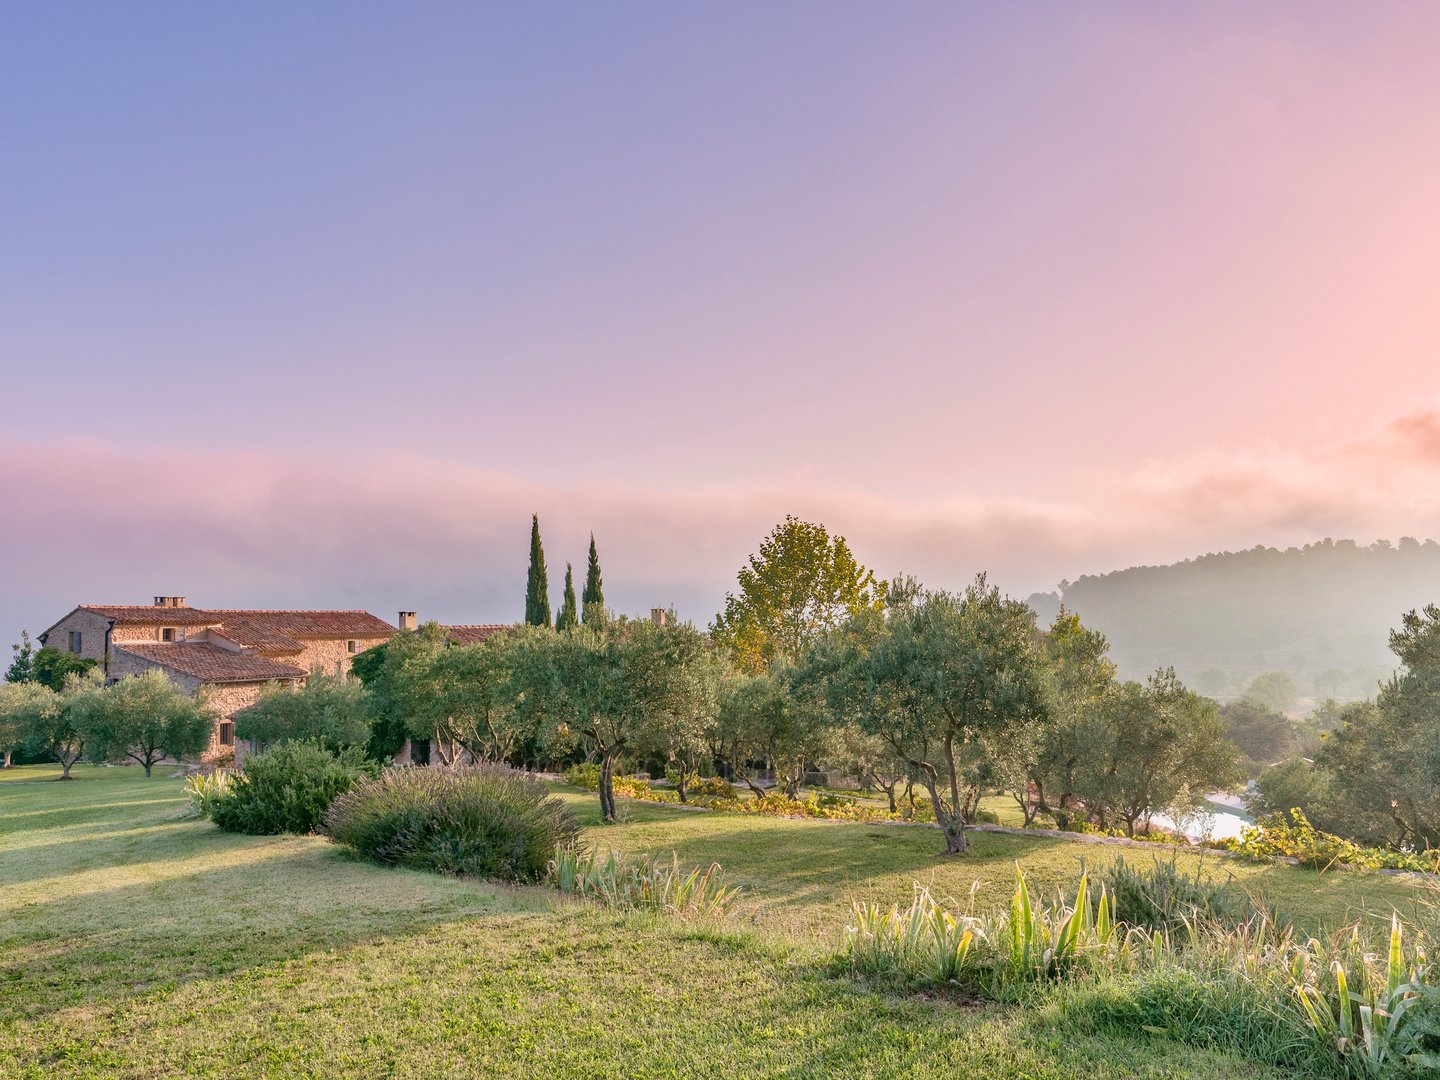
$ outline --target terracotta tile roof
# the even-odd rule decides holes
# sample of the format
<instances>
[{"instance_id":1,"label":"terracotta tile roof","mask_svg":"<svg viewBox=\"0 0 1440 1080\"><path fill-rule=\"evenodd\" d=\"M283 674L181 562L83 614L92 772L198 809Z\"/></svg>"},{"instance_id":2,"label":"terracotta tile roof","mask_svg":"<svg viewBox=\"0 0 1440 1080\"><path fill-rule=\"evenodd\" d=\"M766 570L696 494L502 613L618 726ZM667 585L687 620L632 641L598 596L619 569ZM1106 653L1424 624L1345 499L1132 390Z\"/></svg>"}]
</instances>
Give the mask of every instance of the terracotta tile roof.
<instances>
[{"instance_id":1,"label":"terracotta tile roof","mask_svg":"<svg viewBox=\"0 0 1440 1080\"><path fill-rule=\"evenodd\" d=\"M279 648L299 649L293 638L388 638L396 632L395 627L368 612L356 610L322 611L231 609L203 609L187 607L164 607L152 605L85 605L79 608L115 620L117 625L146 626L221 626L254 636L258 647L267 648L258 641L266 635L279 635L293 640Z\"/></svg>"},{"instance_id":2,"label":"terracotta tile roof","mask_svg":"<svg viewBox=\"0 0 1440 1080\"><path fill-rule=\"evenodd\" d=\"M479 624L475 625L464 625L442 626L441 628L446 634L448 640L459 645L471 645L479 643L496 633L514 628L512 624Z\"/></svg>"},{"instance_id":3,"label":"terracotta tile roof","mask_svg":"<svg viewBox=\"0 0 1440 1080\"><path fill-rule=\"evenodd\" d=\"M232 619L240 619L254 628L295 638L389 638L397 632L394 626L367 612L359 610L331 611L243 610L237 609L211 609L210 614L218 617L222 624L228 626Z\"/></svg>"},{"instance_id":4,"label":"terracotta tile roof","mask_svg":"<svg viewBox=\"0 0 1440 1080\"><path fill-rule=\"evenodd\" d=\"M300 678L307 674L303 669L251 653L234 652L208 643L128 643L115 646L115 651L131 654L206 682L245 682Z\"/></svg>"},{"instance_id":5,"label":"terracotta tile roof","mask_svg":"<svg viewBox=\"0 0 1440 1080\"><path fill-rule=\"evenodd\" d=\"M243 647L255 649L264 653L300 653L304 648L302 643L267 626L260 620L227 617L222 626L210 629L209 634L223 637Z\"/></svg>"},{"instance_id":6,"label":"terracotta tile roof","mask_svg":"<svg viewBox=\"0 0 1440 1080\"><path fill-rule=\"evenodd\" d=\"M163 607L152 605L101 605L81 604L78 609L94 613L108 619L113 619L117 625L168 626L217 625L221 620L217 613L200 609L185 607Z\"/></svg>"}]
</instances>

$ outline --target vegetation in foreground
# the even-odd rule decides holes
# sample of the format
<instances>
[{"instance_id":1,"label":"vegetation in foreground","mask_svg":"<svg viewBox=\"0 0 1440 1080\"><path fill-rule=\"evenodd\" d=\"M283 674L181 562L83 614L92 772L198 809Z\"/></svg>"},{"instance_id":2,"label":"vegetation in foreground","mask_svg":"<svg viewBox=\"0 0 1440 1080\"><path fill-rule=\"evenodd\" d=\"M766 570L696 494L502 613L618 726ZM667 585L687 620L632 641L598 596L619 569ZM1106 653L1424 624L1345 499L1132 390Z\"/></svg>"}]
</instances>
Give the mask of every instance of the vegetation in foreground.
<instances>
[{"instance_id":1,"label":"vegetation in foreground","mask_svg":"<svg viewBox=\"0 0 1440 1080\"><path fill-rule=\"evenodd\" d=\"M931 991L837 972L828 962L839 947L851 900L908 903L915 880L929 883L937 896L964 896L978 877L977 904L1006 903L1018 859L1038 893L1075 877L1079 848L1060 839L977 834L966 862L939 859L929 830L703 814L654 805L626 805L622 824L598 828L593 796L561 794L588 826L585 840L633 856L674 851L683 866L720 862L743 893L730 920L686 922L565 901L554 889L511 887L372 865L317 837L232 835L181 817L186 798L180 781L82 765L69 785L29 782L60 774L58 768L13 768L0 779L0 928L0 1061L19 1076L94 1075L483 1075L503 1070L564 1076L769 1075L895 1075L917 1072L1005 1077L1306 1075L1115 1022L1116 1010L978 1004L944 987ZM1427 892L1414 880L1199 860L1181 852L1180 865L1234 878L1307 924L1424 912ZM1109 850L1086 849L1097 873Z\"/></svg>"}]
</instances>

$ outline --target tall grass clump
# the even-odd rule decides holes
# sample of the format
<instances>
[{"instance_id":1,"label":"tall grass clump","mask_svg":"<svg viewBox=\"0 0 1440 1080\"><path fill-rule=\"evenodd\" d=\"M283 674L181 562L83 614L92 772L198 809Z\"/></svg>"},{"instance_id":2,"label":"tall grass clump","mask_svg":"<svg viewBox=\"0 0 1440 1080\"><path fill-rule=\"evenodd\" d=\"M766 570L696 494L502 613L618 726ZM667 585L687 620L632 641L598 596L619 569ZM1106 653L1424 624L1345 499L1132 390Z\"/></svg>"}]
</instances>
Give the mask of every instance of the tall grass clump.
<instances>
[{"instance_id":1,"label":"tall grass clump","mask_svg":"<svg viewBox=\"0 0 1440 1080\"><path fill-rule=\"evenodd\" d=\"M1102 887L1097 897L1082 873L1072 900L1059 896L1052 902L1039 901L1032 894L1023 873L1016 869L1016 886L1007 912L951 914L936 902L929 889L917 885L909 907L884 909L874 904L854 903L847 932L846 955L851 966L863 972L895 972L925 981L967 981L998 995L1018 983L1041 981L1062 976L1078 966L1101 962L1109 955L1123 959L1143 936L1115 922L1113 902Z\"/></svg>"},{"instance_id":2,"label":"tall grass clump","mask_svg":"<svg viewBox=\"0 0 1440 1080\"><path fill-rule=\"evenodd\" d=\"M218 769L209 774L199 773L193 774L186 779L184 787L186 795L189 801L184 816L188 818L211 818L216 805L229 796L231 785L231 771L226 769Z\"/></svg>"},{"instance_id":3,"label":"tall grass clump","mask_svg":"<svg viewBox=\"0 0 1440 1080\"><path fill-rule=\"evenodd\" d=\"M1327 945L1313 939L1298 951L1295 961L1293 991L1305 1019L1315 1035L1334 1048L1352 1076L1369 1078L1396 1075L1423 1067L1430 1076L1440 1075L1440 992L1433 983L1422 942L1407 951L1401 920L1394 914L1387 947L1383 955L1368 954L1357 926L1352 928L1337 941Z\"/></svg>"},{"instance_id":4,"label":"tall grass clump","mask_svg":"<svg viewBox=\"0 0 1440 1080\"><path fill-rule=\"evenodd\" d=\"M572 845L555 847L549 866L549 880L560 892L596 901L606 907L622 910L651 910L684 917L701 916L721 916L730 912L738 898L740 889L724 884L721 868L713 862L706 868L683 869L674 854L668 864L648 855L630 859L611 850L604 858Z\"/></svg>"},{"instance_id":5,"label":"tall grass clump","mask_svg":"<svg viewBox=\"0 0 1440 1080\"><path fill-rule=\"evenodd\" d=\"M849 960L856 969L869 974L892 972L919 976L939 982L955 981L968 972L986 942L984 921L968 915L953 915L936 902L928 888L916 884L910 906L903 910L896 905L886 910L874 903L852 905L852 924L846 929Z\"/></svg>"},{"instance_id":6,"label":"tall grass clump","mask_svg":"<svg viewBox=\"0 0 1440 1080\"><path fill-rule=\"evenodd\" d=\"M1131 1036L1140 1031L1197 1046L1245 1054L1312 1075L1378 1080L1440 1076L1440 988L1421 941L1407 948L1404 924L1394 916L1386 947L1371 951L1359 924L1331 938L1301 939L1261 909L1238 921L1228 895L1222 904L1183 876L1173 877L1163 868L1153 875L1133 868L1105 875L1121 883L1121 892L1144 884L1144 895L1119 901L1102 883L1096 896L1083 872L1072 892L1047 901L1035 899L1020 872L1007 910L951 914L918 885L908 909L856 903L840 961L863 974L898 974L920 983L959 982L982 996L1035 1003L1063 1030L1104 1030ZM1136 906L1141 926L1117 917L1124 905ZM1155 881L1170 892L1154 896Z\"/></svg>"},{"instance_id":7,"label":"tall grass clump","mask_svg":"<svg viewBox=\"0 0 1440 1080\"><path fill-rule=\"evenodd\" d=\"M261 835L314 832L335 798L349 789L361 778L374 773L375 765L366 761L360 747L334 752L313 741L293 741L245 758L242 769L229 775L228 780L207 790L201 805L215 824L226 831Z\"/></svg>"},{"instance_id":8,"label":"tall grass clump","mask_svg":"<svg viewBox=\"0 0 1440 1080\"><path fill-rule=\"evenodd\" d=\"M535 881L544 877L551 852L558 845L573 845L579 833L579 820L540 780L498 763L462 767L409 767L393 769L359 784L336 800L325 817L324 831L334 841L374 861L434 871L514 881Z\"/></svg>"},{"instance_id":9,"label":"tall grass clump","mask_svg":"<svg viewBox=\"0 0 1440 1080\"><path fill-rule=\"evenodd\" d=\"M1248 923L1257 913L1257 905L1250 895L1234 884L1207 880L1198 868L1189 872L1180 867L1174 856L1167 859L1156 858L1150 867L1133 866L1120 857L1102 869L1098 876L1113 902L1116 920L1132 926L1174 930L1201 923L1233 927Z\"/></svg>"}]
</instances>

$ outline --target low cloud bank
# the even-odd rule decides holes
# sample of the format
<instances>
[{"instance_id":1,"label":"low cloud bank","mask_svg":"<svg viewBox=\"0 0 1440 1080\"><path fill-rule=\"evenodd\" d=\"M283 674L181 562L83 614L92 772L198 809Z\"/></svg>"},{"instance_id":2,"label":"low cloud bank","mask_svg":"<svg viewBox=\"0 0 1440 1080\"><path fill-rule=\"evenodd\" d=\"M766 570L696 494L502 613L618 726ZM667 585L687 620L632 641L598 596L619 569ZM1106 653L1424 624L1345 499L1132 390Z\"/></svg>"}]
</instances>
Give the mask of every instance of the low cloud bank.
<instances>
[{"instance_id":1,"label":"low cloud bank","mask_svg":"<svg viewBox=\"0 0 1440 1080\"><path fill-rule=\"evenodd\" d=\"M1141 462L1126 476L1076 476L1064 501L940 499L913 502L850 489L783 486L767 489L659 491L624 485L568 490L526 482L506 467L480 468L408 453L300 461L278 453L132 450L99 441L41 446L0 442L5 468L0 480L0 618L11 634L42 629L76 602L145 602L154 594L181 593L202 606L359 606L387 616L403 606L446 621L506 621L522 614L529 514L539 512L556 600L568 559L581 575L589 531L597 535L610 603L625 612L674 603L683 616L704 624L718 610L739 566L771 526L790 512L847 535L861 559L885 575L904 570L935 586L960 586L979 569L1016 594L1051 588L1058 579L1226 548L1304 543L1323 537L1440 536L1440 407L1434 405L1332 443L1304 448L1273 446Z\"/></svg>"}]
</instances>

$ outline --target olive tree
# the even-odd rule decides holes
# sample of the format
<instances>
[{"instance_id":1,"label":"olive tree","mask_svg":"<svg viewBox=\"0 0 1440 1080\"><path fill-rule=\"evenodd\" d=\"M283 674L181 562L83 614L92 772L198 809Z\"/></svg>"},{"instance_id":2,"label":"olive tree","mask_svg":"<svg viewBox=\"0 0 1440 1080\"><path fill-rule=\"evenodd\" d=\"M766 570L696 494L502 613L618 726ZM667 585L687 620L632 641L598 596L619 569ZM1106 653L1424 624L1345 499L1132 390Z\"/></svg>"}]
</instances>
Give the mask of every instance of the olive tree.
<instances>
[{"instance_id":1,"label":"olive tree","mask_svg":"<svg viewBox=\"0 0 1440 1080\"><path fill-rule=\"evenodd\" d=\"M85 750L85 732L76 722L77 716L76 703L89 694L104 689L104 681L99 672L92 669L71 672L66 678L61 692L50 691L49 696L36 694L18 713L21 741L26 745L45 752L62 767L62 780L69 780L71 768ZM37 681L34 685L45 686Z\"/></svg>"},{"instance_id":2,"label":"olive tree","mask_svg":"<svg viewBox=\"0 0 1440 1080\"><path fill-rule=\"evenodd\" d=\"M1215 702L1186 689L1171 669L1161 669L1144 684L1127 682L1108 698L1080 762L1076 786L1088 812L1102 827L1121 822L1130 836L1156 812L1173 806L1187 795L1231 787L1243 779L1238 749L1229 741Z\"/></svg>"},{"instance_id":3,"label":"olive tree","mask_svg":"<svg viewBox=\"0 0 1440 1080\"><path fill-rule=\"evenodd\" d=\"M939 591L920 593L913 601L890 610L883 620L865 619L841 646L843 662L836 664L831 695L843 714L853 714L867 731L883 739L918 776L930 798L935 817L944 834L946 855L963 853L969 844L965 833L967 807L973 813L976 767L983 765L985 741L1022 737L1045 715L1044 657L1033 613L1023 602L1004 596L981 575L960 595Z\"/></svg>"},{"instance_id":4,"label":"olive tree","mask_svg":"<svg viewBox=\"0 0 1440 1080\"><path fill-rule=\"evenodd\" d=\"M347 746L363 746L370 739L372 724L371 698L359 683L316 672L299 688L279 682L265 686L255 704L235 713L235 735L255 742L259 749L289 741L317 741L336 751Z\"/></svg>"},{"instance_id":5,"label":"olive tree","mask_svg":"<svg viewBox=\"0 0 1440 1080\"><path fill-rule=\"evenodd\" d=\"M1084 762L1103 741L1101 733L1106 705L1117 690L1114 665L1108 657L1109 646L1103 634L1083 626L1076 615L1062 608L1044 638L1049 703L1043 722L1028 737L1014 740L1015 751L1024 761L1017 775L1026 789L1015 792L1028 826L1040 812L1049 814L1062 829L1073 817L1084 812L1084 800L1079 789Z\"/></svg>"},{"instance_id":6,"label":"olive tree","mask_svg":"<svg viewBox=\"0 0 1440 1080\"><path fill-rule=\"evenodd\" d=\"M161 672L153 669L140 674L128 676L109 686L94 683L72 694L65 705L72 725L80 734L91 757L97 761L132 761L142 766L148 778L155 764L168 757L178 760L201 753L209 743L214 731L215 717L203 704L186 694Z\"/></svg>"},{"instance_id":7,"label":"olive tree","mask_svg":"<svg viewBox=\"0 0 1440 1080\"><path fill-rule=\"evenodd\" d=\"M37 682L0 682L0 749L3 753L5 768L9 768L12 754L23 746L41 741L37 736L48 730L51 718L59 709L59 696L47 686Z\"/></svg>"},{"instance_id":8,"label":"olive tree","mask_svg":"<svg viewBox=\"0 0 1440 1080\"><path fill-rule=\"evenodd\" d=\"M710 670L714 660L704 639L688 624L663 625L620 618L607 623L603 631L583 626L556 633L530 636L517 650L515 663L517 704L541 741L553 747L581 740L600 759L598 792L603 820L616 821L613 782L615 764L622 753L668 754L678 739L704 740L703 727L714 713L715 681Z\"/></svg>"}]
</instances>

